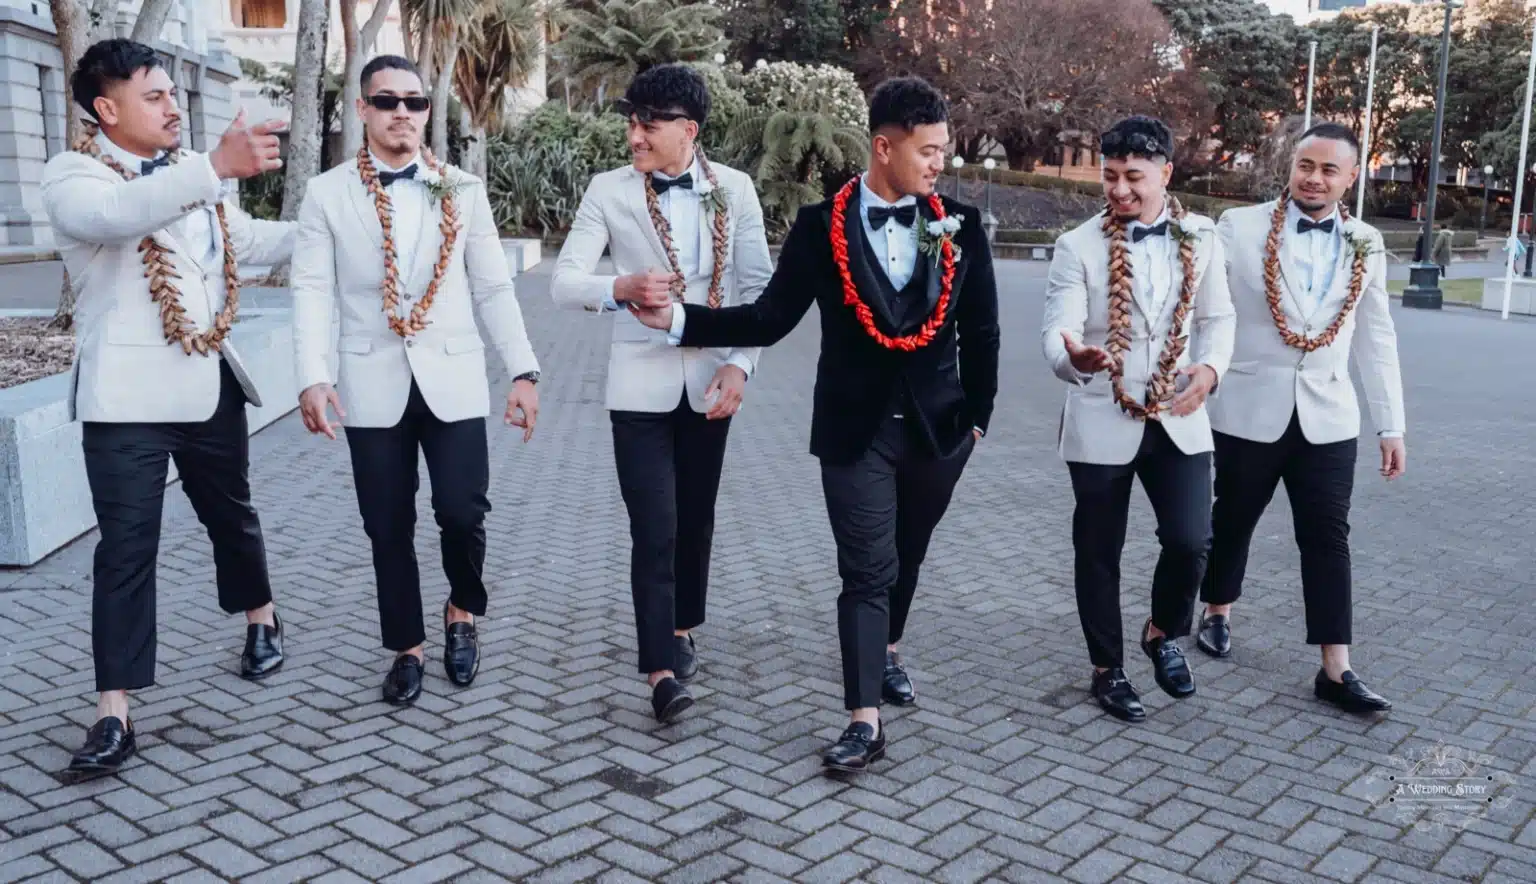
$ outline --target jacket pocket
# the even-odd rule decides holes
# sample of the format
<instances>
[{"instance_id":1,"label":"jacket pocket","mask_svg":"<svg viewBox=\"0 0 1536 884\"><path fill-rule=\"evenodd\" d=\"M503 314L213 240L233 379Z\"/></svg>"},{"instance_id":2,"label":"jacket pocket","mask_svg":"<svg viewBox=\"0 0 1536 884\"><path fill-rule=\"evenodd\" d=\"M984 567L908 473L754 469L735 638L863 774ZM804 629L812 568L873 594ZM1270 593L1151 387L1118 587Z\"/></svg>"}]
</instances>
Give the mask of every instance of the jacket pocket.
<instances>
[{"instance_id":1,"label":"jacket pocket","mask_svg":"<svg viewBox=\"0 0 1536 884\"><path fill-rule=\"evenodd\" d=\"M366 336L349 335L339 336L337 347L339 352L353 354L365 354L372 351L372 340Z\"/></svg>"},{"instance_id":2,"label":"jacket pocket","mask_svg":"<svg viewBox=\"0 0 1536 884\"><path fill-rule=\"evenodd\" d=\"M484 343L477 333L449 338L445 343L444 348L448 354L461 354L484 350Z\"/></svg>"},{"instance_id":3,"label":"jacket pocket","mask_svg":"<svg viewBox=\"0 0 1536 884\"><path fill-rule=\"evenodd\" d=\"M141 346L145 347L158 346L162 347L171 345L166 339L162 331L157 328L146 328L137 323L123 322L111 319L106 334L106 342L113 345L128 346Z\"/></svg>"}]
</instances>

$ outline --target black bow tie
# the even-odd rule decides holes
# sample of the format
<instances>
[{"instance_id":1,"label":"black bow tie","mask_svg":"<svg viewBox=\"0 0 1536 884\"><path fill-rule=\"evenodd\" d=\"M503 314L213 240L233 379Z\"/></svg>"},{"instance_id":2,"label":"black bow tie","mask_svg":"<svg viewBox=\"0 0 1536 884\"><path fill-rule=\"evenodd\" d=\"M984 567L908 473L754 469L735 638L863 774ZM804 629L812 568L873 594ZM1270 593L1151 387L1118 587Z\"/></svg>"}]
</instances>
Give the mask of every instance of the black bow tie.
<instances>
[{"instance_id":1,"label":"black bow tie","mask_svg":"<svg viewBox=\"0 0 1536 884\"><path fill-rule=\"evenodd\" d=\"M384 171L377 173L381 186L387 187L395 181L401 179L415 179L418 166L414 163L397 172Z\"/></svg>"},{"instance_id":2,"label":"black bow tie","mask_svg":"<svg viewBox=\"0 0 1536 884\"><path fill-rule=\"evenodd\" d=\"M1326 233L1331 233L1334 229L1334 219L1331 217L1326 220L1320 222L1314 221L1306 217L1300 217L1297 223L1297 232L1303 234L1313 230L1319 230Z\"/></svg>"},{"instance_id":3,"label":"black bow tie","mask_svg":"<svg viewBox=\"0 0 1536 884\"><path fill-rule=\"evenodd\" d=\"M1162 236L1167 234L1168 226L1168 222L1164 221L1156 225L1149 227L1135 227L1132 231L1132 239L1134 243L1139 243L1144 239L1151 236Z\"/></svg>"},{"instance_id":4,"label":"black bow tie","mask_svg":"<svg viewBox=\"0 0 1536 884\"><path fill-rule=\"evenodd\" d=\"M158 158L153 160L147 160L141 161L141 176L148 175L158 168L169 165L170 159L169 154L165 154Z\"/></svg>"},{"instance_id":5,"label":"black bow tie","mask_svg":"<svg viewBox=\"0 0 1536 884\"><path fill-rule=\"evenodd\" d=\"M656 176L652 176L653 187L658 196L673 187L679 187L692 190L693 186L693 180L690 172L686 172L677 178L669 179Z\"/></svg>"},{"instance_id":6,"label":"black bow tie","mask_svg":"<svg viewBox=\"0 0 1536 884\"><path fill-rule=\"evenodd\" d=\"M910 227L914 224L917 216L917 206L914 202L903 206L871 206L868 211L871 229L878 230L884 227L888 220L893 219L903 226Z\"/></svg>"}]
</instances>

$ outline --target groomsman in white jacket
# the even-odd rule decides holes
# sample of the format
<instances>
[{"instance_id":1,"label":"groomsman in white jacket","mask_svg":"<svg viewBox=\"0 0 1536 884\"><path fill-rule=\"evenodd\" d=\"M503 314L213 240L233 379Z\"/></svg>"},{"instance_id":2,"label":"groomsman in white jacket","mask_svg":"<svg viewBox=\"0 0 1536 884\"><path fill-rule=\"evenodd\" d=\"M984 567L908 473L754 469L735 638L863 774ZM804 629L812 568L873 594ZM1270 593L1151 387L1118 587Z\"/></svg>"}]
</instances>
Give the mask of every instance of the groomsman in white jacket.
<instances>
[{"instance_id":1,"label":"groomsman in white jacket","mask_svg":"<svg viewBox=\"0 0 1536 884\"><path fill-rule=\"evenodd\" d=\"M70 81L71 97L88 115L88 136L46 163L41 196L76 294L76 348L69 401L73 418L81 421L84 460L100 532L93 575L92 638L99 703L96 721L69 766L76 776L114 772L136 752L136 732L129 716L127 692L154 684L156 659L156 565L169 460L175 460L182 487L212 541L220 609L246 617L247 639L239 672L254 681L275 672L283 663L281 622L275 612L259 518L249 499L247 405L263 403L227 333L238 312L239 263L276 264L287 260L293 245L293 225L253 220L226 197L220 180L246 178L280 166L277 121L247 128L242 113L209 154L182 151L182 114L176 88L153 48L123 38L97 42L83 54Z\"/></svg>"},{"instance_id":2,"label":"groomsman in white jacket","mask_svg":"<svg viewBox=\"0 0 1536 884\"><path fill-rule=\"evenodd\" d=\"M476 312L513 382L506 399L505 420L531 438L537 414L539 365L529 340L483 182L445 165L420 148L431 103L411 62L388 54L371 60L361 71L361 98L356 109L363 121L366 141L356 157L309 181L299 215L299 243L293 256L294 338L304 423L313 432L336 438L328 406L344 421L361 517L373 550L383 646L397 655L381 689L386 703L413 705L423 688L425 631L418 564L414 552L419 451L426 460L449 595L442 608L443 665L450 682L462 687L472 683L481 661L476 617L485 615L488 601L483 575L489 465L486 419L491 410L485 347L475 321ZM338 376L330 376L333 310L340 308Z\"/></svg>"},{"instance_id":3,"label":"groomsman in white jacket","mask_svg":"<svg viewBox=\"0 0 1536 884\"><path fill-rule=\"evenodd\" d=\"M758 362L759 348L677 348L669 345L666 333L644 327L627 308L649 292L716 307L753 302L773 273L756 189L749 175L709 161L695 143L710 109L710 96L700 74L682 63L651 67L631 83L619 109L626 114L633 164L594 176L587 189L552 276L552 296L557 304L614 317L605 403L611 417L618 479L629 514L632 540L631 581L638 637L638 669L651 685L653 711L660 721L671 721L693 704L686 687L698 669L693 630L704 622L716 503L729 426ZM612 258L614 274L595 272L606 247Z\"/></svg>"},{"instance_id":4,"label":"groomsman in white jacket","mask_svg":"<svg viewBox=\"0 0 1536 884\"><path fill-rule=\"evenodd\" d=\"M1325 122L1304 133L1294 152L1288 188L1278 201L1226 211L1219 225L1238 322L1232 364L1209 408L1215 435L1214 543L1201 596L1206 605L1196 642L1206 653L1223 658L1231 653L1230 610L1240 595L1253 531L1281 481L1287 488L1300 555L1307 643L1321 646L1322 665L1313 682L1316 696L1350 711L1388 711L1391 702L1370 690L1350 669L1348 648L1352 641L1349 517L1360 429L1360 411L1347 363L1353 350L1378 436L1381 475L1389 481L1403 474L1406 462L1404 405L1395 331L1386 290L1387 268L1381 234L1348 214L1343 204L1359 174L1360 146L1351 129Z\"/></svg>"},{"instance_id":5,"label":"groomsman in white jacket","mask_svg":"<svg viewBox=\"0 0 1536 884\"><path fill-rule=\"evenodd\" d=\"M1187 635L1210 544L1212 438L1206 410L1207 395L1225 380L1234 324L1221 245L1209 218L1185 212L1166 190L1172 174L1173 133L1160 120L1138 116L1121 121L1100 136L1106 211L1058 239L1049 274L1042 332L1045 357L1056 375L1069 384L1059 438L1060 454L1068 463L1075 500L1072 528L1077 605L1094 672L1091 693L1106 712L1124 721L1141 722L1147 714L1123 668L1120 599L1121 558L1133 480L1139 479L1156 516L1160 552L1154 569L1136 568L1135 579L1151 581L1151 615L1139 633L1139 645L1153 663L1156 682L1169 695L1181 699L1195 694L1195 680L1175 640Z\"/></svg>"}]
</instances>

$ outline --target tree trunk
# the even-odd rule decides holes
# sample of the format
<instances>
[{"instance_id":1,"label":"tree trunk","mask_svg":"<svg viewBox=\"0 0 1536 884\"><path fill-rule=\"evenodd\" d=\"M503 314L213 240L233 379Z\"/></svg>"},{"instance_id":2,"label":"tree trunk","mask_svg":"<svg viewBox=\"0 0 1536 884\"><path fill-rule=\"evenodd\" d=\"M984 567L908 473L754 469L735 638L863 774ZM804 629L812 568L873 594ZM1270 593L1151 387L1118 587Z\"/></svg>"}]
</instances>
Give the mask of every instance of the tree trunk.
<instances>
[{"instance_id":1,"label":"tree trunk","mask_svg":"<svg viewBox=\"0 0 1536 884\"><path fill-rule=\"evenodd\" d=\"M111 0L94 0L94 6L86 0L50 0L50 13L56 29L63 62L63 76L66 93L77 62L91 42L111 36L112 28L110 12L115 12L116 4ZM54 328L65 330L72 328L75 303L75 292L66 266L57 309L51 324ZM82 111L72 100L66 99L66 147L74 145L84 134ZM94 29L91 24L93 17L97 23Z\"/></svg>"},{"instance_id":2,"label":"tree trunk","mask_svg":"<svg viewBox=\"0 0 1536 884\"><path fill-rule=\"evenodd\" d=\"M439 162L447 162L449 158L449 128L448 111L452 92L451 87L452 75L459 49L460 41L456 26L448 38L444 51L438 54L432 105L432 149Z\"/></svg>"},{"instance_id":3,"label":"tree trunk","mask_svg":"<svg viewBox=\"0 0 1536 884\"><path fill-rule=\"evenodd\" d=\"M464 129L470 139L463 152L462 165L467 172L485 180L488 173L487 144L487 130L483 127L472 127L468 125L467 120Z\"/></svg>"},{"instance_id":4,"label":"tree trunk","mask_svg":"<svg viewBox=\"0 0 1536 884\"><path fill-rule=\"evenodd\" d=\"M368 20L359 31L356 19L358 0L339 0L345 40L345 56L341 105L339 112L342 123L342 158L351 157L362 145L362 125L355 106L361 97L360 73L365 63L364 55L375 43L394 0L377 0ZM405 42L410 45L409 36Z\"/></svg>"},{"instance_id":5,"label":"tree trunk","mask_svg":"<svg viewBox=\"0 0 1536 884\"><path fill-rule=\"evenodd\" d=\"M145 0L135 21L130 37L134 41L145 43L152 43L158 39L165 25L174 4L172 0Z\"/></svg>"},{"instance_id":6,"label":"tree trunk","mask_svg":"<svg viewBox=\"0 0 1536 884\"><path fill-rule=\"evenodd\" d=\"M295 76L288 156L280 218L286 221L296 219L307 181L320 173L321 141L324 137L321 93L329 13L328 0L300 0L296 41Z\"/></svg>"}]
</instances>

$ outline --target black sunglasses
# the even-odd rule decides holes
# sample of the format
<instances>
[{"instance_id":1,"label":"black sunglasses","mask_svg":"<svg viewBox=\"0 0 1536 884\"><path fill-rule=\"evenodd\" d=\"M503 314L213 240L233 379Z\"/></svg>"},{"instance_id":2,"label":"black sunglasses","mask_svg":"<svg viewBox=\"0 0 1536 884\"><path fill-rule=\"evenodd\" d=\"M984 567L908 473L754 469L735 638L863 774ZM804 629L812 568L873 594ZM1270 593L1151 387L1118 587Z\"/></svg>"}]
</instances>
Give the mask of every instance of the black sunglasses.
<instances>
[{"instance_id":1,"label":"black sunglasses","mask_svg":"<svg viewBox=\"0 0 1536 884\"><path fill-rule=\"evenodd\" d=\"M429 97L423 96L399 96L388 94L377 94L366 98L367 103L382 111L390 112L395 110L403 103L409 112L420 112L427 111L430 107L431 102Z\"/></svg>"},{"instance_id":2,"label":"black sunglasses","mask_svg":"<svg viewBox=\"0 0 1536 884\"><path fill-rule=\"evenodd\" d=\"M647 106L637 105L627 99L617 99L614 104L614 110L625 118L633 117L642 123L647 124L658 121L672 121L691 118L687 112L675 112L661 111Z\"/></svg>"}]
</instances>

